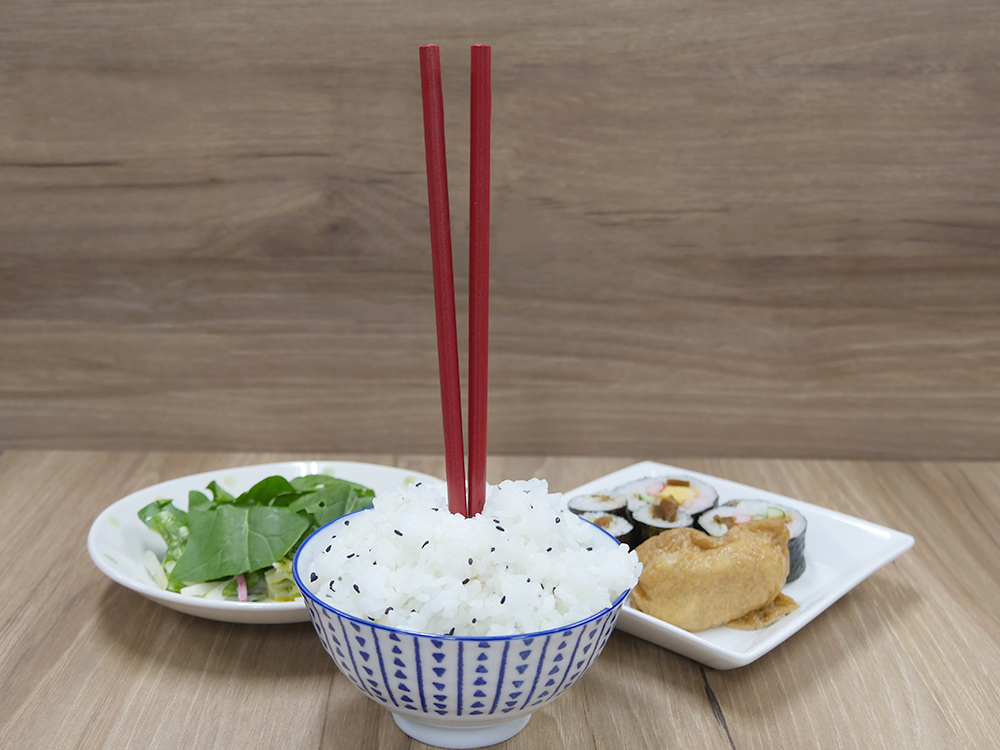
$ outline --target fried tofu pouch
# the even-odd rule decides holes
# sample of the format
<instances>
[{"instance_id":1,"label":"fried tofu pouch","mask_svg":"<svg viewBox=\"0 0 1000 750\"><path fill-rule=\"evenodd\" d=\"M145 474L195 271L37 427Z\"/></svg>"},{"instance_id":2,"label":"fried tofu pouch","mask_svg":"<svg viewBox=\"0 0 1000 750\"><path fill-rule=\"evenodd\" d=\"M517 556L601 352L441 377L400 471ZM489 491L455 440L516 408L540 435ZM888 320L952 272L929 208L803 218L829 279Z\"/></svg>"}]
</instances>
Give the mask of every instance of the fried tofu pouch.
<instances>
[{"instance_id":1,"label":"fried tofu pouch","mask_svg":"<svg viewBox=\"0 0 1000 750\"><path fill-rule=\"evenodd\" d=\"M631 595L631 604L637 609L690 632L695 632L722 625L769 605L779 596L789 571L788 541L789 533L784 520L753 521L736 526L721 537L713 537L692 528L671 529L652 537L637 547L636 552L643 567L641 576Z\"/></svg>"}]
</instances>

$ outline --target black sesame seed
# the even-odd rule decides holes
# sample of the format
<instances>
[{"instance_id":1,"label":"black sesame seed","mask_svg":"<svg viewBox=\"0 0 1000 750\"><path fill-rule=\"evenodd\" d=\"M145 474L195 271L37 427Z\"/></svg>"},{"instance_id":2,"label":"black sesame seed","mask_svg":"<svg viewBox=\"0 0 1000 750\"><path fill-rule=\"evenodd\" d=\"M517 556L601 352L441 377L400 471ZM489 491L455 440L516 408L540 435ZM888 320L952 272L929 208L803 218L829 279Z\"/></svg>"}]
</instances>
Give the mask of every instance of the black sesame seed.
<instances>
[{"instance_id":1,"label":"black sesame seed","mask_svg":"<svg viewBox=\"0 0 1000 750\"><path fill-rule=\"evenodd\" d=\"M424 542L425 543L421 546L421 550L429 544L429 540L428 540Z\"/></svg>"},{"instance_id":2,"label":"black sesame seed","mask_svg":"<svg viewBox=\"0 0 1000 750\"><path fill-rule=\"evenodd\" d=\"M495 552L496 547L491 547L491 552Z\"/></svg>"},{"instance_id":3,"label":"black sesame seed","mask_svg":"<svg viewBox=\"0 0 1000 750\"><path fill-rule=\"evenodd\" d=\"M329 553L332 548L332 545L329 545L325 550L325 552Z\"/></svg>"},{"instance_id":4,"label":"black sesame seed","mask_svg":"<svg viewBox=\"0 0 1000 750\"><path fill-rule=\"evenodd\" d=\"M587 547L586 550L589 551L593 551L593 547Z\"/></svg>"},{"instance_id":5,"label":"black sesame seed","mask_svg":"<svg viewBox=\"0 0 1000 750\"><path fill-rule=\"evenodd\" d=\"M375 622L375 619L369 616L368 616L367 620L368 619L373 622Z\"/></svg>"},{"instance_id":6,"label":"black sesame seed","mask_svg":"<svg viewBox=\"0 0 1000 750\"><path fill-rule=\"evenodd\" d=\"M476 617L475 619L474 617L471 622L473 623L471 624L475 624L477 621Z\"/></svg>"},{"instance_id":7,"label":"black sesame seed","mask_svg":"<svg viewBox=\"0 0 1000 750\"><path fill-rule=\"evenodd\" d=\"M415 485L415 487L419 487L423 484L421 482L417 482Z\"/></svg>"},{"instance_id":8,"label":"black sesame seed","mask_svg":"<svg viewBox=\"0 0 1000 750\"><path fill-rule=\"evenodd\" d=\"M545 551L550 552L551 552L553 548L551 547L550 547Z\"/></svg>"},{"instance_id":9,"label":"black sesame seed","mask_svg":"<svg viewBox=\"0 0 1000 750\"><path fill-rule=\"evenodd\" d=\"M540 587L544 592L544 584L540 582Z\"/></svg>"},{"instance_id":10,"label":"black sesame seed","mask_svg":"<svg viewBox=\"0 0 1000 750\"><path fill-rule=\"evenodd\" d=\"M385 609L384 614L387 615L393 608L394 607L390 606Z\"/></svg>"},{"instance_id":11,"label":"black sesame seed","mask_svg":"<svg viewBox=\"0 0 1000 750\"><path fill-rule=\"evenodd\" d=\"M555 519L555 523L559 523L561 522L561 518L560 517L556 517Z\"/></svg>"},{"instance_id":12,"label":"black sesame seed","mask_svg":"<svg viewBox=\"0 0 1000 750\"><path fill-rule=\"evenodd\" d=\"M529 576L527 579L528 584L529 583L530 583L531 580Z\"/></svg>"},{"instance_id":13,"label":"black sesame seed","mask_svg":"<svg viewBox=\"0 0 1000 750\"><path fill-rule=\"evenodd\" d=\"M355 553L352 553L348 555L347 554L346 559L350 559L354 557L355 557Z\"/></svg>"},{"instance_id":14,"label":"black sesame seed","mask_svg":"<svg viewBox=\"0 0 1000 750\"><path fill-rule=\"evenodd\" d=\"M334 586L334 582L332 581L330 581L329 586L329 588L331 592L335 592Z\"/></svg>"},{"instance_id":15,"label":"black sesame seed","mask_svg":"<svg viewBox=\"0 0 1000 750\"><path fill-rule=\"evenodd\" d=\"M402 532L398 530L394 530L394 533L399 536L403 536Z\"/></svg>"},{"instance_id":16,"label":"black sesame seed","mask_svg":"<svg viewBox=\"0 0 1000 750\"><path fill-rule=\"evenodd\" d=\"M504 604L506 600L506 596L502 596L501 600L500 601L501 604Z\"/></svg>"},{"instance_id":17,"label":"black sesame seed","mask_svg":"<svg viewBox=\"0 0 1000 750\"><path fill-rule=\"evenodd\" d=\"M354 590L358 593L360 593L360 590L358 585L356 584L353 585Z\"/></svg>"},{"instance_id":18,"label":"black sesame seed","mask_svg":"<svg viewBox=\"0 0 1000 750\"><path fill-rule=\"evenodd\" d=\"M467 578L462 581L462 585L465 585L469 583L471 579Z\"/></svg>"},{"instance_id":19,"label":"black sesame seed","mask_svg":"<svg viewBox=\"0 0 1000 750\"><path fill-rule=\"evenodd\" d=\"M313 572L311 573L310 574L310 582L314 582L318 579L318 575L314 572Z\"/></svg>"},{"instance_id":20,"label":"black sesame seed","mask_svg":"<svg viewBox=\"0 0 1000 750\"><path fill-rule=\"evenodd\" d=\"M345 520L344 524L345 526L349 526L349 521Z\"/></svg>"},{"instance_id":21,"label":"black sesame seed","mask_svg":"<svg viewBox=\"0 0 1000 750\"><path fill-rule=\"evenodd\" d=\"M449 635L454 635L455 631L455 627L454 627L450 630Z\"/></svg>"},{"instance_id":22,"label":"black sesame seed","mask_svg":"<svg viewBox=\"0 0 1000 750\"><path fill-rule=\"evenodd\" d=\"M469 557L471 558L468 558L468 563L470 566L473 565L473 558Z\"/></svg>"},{"instance_id":23,"label":"black sesame seed","mask_svg":"<svg viewBox=\"0 0 1000 750\"><path fill-rule=\"evenodd\" d=\"M504 528L498 525L497 524L496 529L502 532L506 531L505 530Z\"/></svg>"}]
</instances>

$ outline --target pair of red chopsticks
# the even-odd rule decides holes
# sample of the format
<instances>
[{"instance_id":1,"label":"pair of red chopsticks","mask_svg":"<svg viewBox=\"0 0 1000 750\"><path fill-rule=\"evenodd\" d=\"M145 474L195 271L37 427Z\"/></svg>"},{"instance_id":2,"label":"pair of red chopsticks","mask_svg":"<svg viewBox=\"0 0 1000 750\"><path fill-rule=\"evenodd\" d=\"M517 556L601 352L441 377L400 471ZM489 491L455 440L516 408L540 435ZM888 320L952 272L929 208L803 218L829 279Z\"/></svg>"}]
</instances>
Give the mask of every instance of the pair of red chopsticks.
<instances>
[{"instance_id":1,"label":"pair of red chopsticks","mask_svg":"<svg viewBox=\"0 0 1000 750\"><path fill-rule=\"evenodd\" d=\"M449 507L450 512L470 517L480 513L485 502L486 482L486 452L489 269L491 71L491 47L475 44L471 50L470 215L469 383L468 503L466 501L463 434L447 175L440 51L435 44L420 47L421 74L439 366Z\"/></svg>"}]
</instances>

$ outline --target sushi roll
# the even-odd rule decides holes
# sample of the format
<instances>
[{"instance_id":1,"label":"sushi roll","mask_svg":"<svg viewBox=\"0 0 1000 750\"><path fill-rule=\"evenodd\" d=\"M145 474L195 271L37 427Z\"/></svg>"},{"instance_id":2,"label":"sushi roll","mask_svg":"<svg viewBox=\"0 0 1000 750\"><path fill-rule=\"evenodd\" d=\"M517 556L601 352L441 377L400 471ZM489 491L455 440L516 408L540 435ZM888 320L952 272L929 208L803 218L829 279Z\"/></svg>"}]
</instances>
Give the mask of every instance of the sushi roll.
<instances>
[{"instance_id":1,"label":"sushi roll","mask_svg":"<svg viewBox=\"0 0 1000 750\"><path fill-rule=\"evenodd\" d=\"M581 515L591 512L599 512L617 515L623 518L627 517L627 501L623 498L616 497L603 493L595 493L577 496L568 501L567 506L570 511L577 515Z\"/></svg>"},{"instance_id":2,"label":"sushi roll","mask_svg":"<svg viewBox=\"0 0 1000 750\"><path fill-rule=\"evenodd\" d=\"M668 529L693 527L694 518L690 515L679 510L676 505L664 500L657 504L645 504L637 505L634 510L629 514L635 529L633 533L634 545L637 546L648 539Z\"/></svg>"},{"instance_id":3,"label":"sushi roll","mask_svg":"<svg viewBox=\"0 0 1000 750\"><path fill-rule=\"evenodd\" d=\"M666 529L692 527L698 515L717 505L718 496L715 490L703 482L685 477L660 476L633 481L616 489L612 495L627 504L629 518L635 527L634 541L636 545Z\"/></svg>"},{"instance_id":4,"label":"sushi roll","mask_svg":"<svg viewBox=\"0 0 1000 750\"><path fill-rule=\"evenodd\" d=\"M699 517L698 524L705 532L713 536L722 536L733 526L753 520L774 519L783 519L787 525L789 532L788 550L789 554L789 573L785 583L789 583L800 577L804 571L806 565L804 552L807 523L805 518L799 511L764 500L732 500Z\"/></svg>"},{"instance_id":5,"label":"sushi roll","mask_svg":"<svg viewBox=\"0 0 1000 750\"><path fill-rule=\"evenodd\" d=\"M634 525L621 515L599 511L590 511L579 514L581 518L595 524L612 535L621 542L632 546Z\"/></svg>"},{"instance_id":6,"label":"sushi roll","mask_svg":"<svg viewBox=\"0 0 1000 750\"><path fill-rule=\"evenodd\" d=\"M691 478L662 476L641 479L626 484L614 490L613 497L625 499L631 514L644 506L661 504L665 501L678 506L678 511L693 517L715 506L718 500L718 493L707 484Z\"/></svg>"}]
</instances>

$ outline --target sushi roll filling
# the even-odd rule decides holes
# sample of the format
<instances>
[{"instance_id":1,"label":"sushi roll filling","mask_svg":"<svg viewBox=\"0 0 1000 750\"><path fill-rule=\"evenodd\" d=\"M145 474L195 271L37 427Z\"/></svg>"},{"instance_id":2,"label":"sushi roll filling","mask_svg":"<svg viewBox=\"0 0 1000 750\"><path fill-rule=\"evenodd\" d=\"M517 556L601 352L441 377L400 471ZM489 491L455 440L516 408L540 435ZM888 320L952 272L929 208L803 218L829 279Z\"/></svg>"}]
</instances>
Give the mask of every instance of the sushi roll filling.
<instances>
[{"instance_id":1,"label":"sushi roll filling","mask_svg":"<svg viewBox=\"0 0 1000 750\"><path fill-rule=\"evenodd\" d=\"M631 482L616 489L612 496L626 501L629 513L644 512L659 505L664 516L661 520L670 517L675 506L679 516L687 515L695 516L715 506L718 498L717 492L711 487L697 480L674 477L651 477Z\"/></svg>"},{"instance_id":2,"label":"sushi roll filling","mask_svg":"<svg viewBox=\"0 0 1000 750\"><path fill-rule=\"evenodd\" d=\"M613 536L620 541L631 545L631 540L633 529L633 524L626 519L618 515L598 511L593 512L588 512L581 515L583 519L595 524Z\"/></svg>"},{"instance_id":3,"label":"sushi roll filling","mask_svg":"<svg viewBox=\"0 0 1000 750\"><path fill-rule=\"evenodd\" d=\"M685 508L690 506L692 500L698 496L698 489L691 487L690 481L675 479L654 482L645 488L645 493L655 504L656 500L672 502L677 505Z\"/></svg>"},{"instance_id":4,"label":"sushi roll filling","mask_svg":"<svg viewBox=\"0 0 1000 750\"><path fill-rule=\"evenodd\" d=\"M680 508L680 504L670 497L666 497L651 507L650 514L653 519L663 520L672 523L677 520L677 513Z\"/></svg>"},{"instance_id":5,"label":"sushi roll filling","mask_svg":"<svg viewBox=\"0 0 1000 750\"><path fill-rule=\"evenodd\" d=\"M568 503L568 509L575 514L580 515L590 512L602 512L625 516L627 504L623 499L602 493L579 496L572 498Z\"/></svg>"},{"instance_id":6,"label":"sushi roll filling","mask_svg":"<svg viewBox=\"0 0 1000 750\"><path fill-rule=\"evenodd\" d=\"M780 507L761 503L731 502L706 515L711 522L717 525L717 531L709 531L717 536L731 529L735 526L755 520L763 520L774 519L783 520L790 528L790 532L793 538L801 533L804 523L798 520L795 515ZM704 520L701 525L706 526Z\"/></svg>"}]
</instances>

